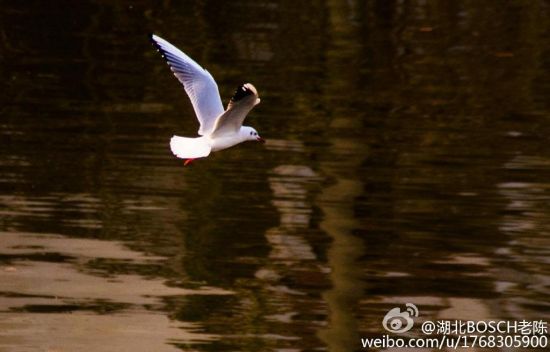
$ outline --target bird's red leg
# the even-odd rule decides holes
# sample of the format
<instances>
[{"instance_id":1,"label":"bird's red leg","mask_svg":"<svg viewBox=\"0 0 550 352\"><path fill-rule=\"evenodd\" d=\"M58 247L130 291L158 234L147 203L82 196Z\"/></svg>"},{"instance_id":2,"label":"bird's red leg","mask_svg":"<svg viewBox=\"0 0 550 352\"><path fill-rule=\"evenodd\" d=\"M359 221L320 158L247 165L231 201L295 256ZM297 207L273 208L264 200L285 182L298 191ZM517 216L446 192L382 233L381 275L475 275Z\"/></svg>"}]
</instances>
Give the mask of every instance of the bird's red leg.
<instances>
[{"instance_id":1,"label":"bird's red leg","mask_svg":"<svg viewBox=\"0 0 550 352\"><path fill-rule=\"evenodd\" d=\"M184 166L187 166L193 162L193 160L196 160L192 158L188 159L186 159L184 163Z\"/></svg>"}]
</instances>

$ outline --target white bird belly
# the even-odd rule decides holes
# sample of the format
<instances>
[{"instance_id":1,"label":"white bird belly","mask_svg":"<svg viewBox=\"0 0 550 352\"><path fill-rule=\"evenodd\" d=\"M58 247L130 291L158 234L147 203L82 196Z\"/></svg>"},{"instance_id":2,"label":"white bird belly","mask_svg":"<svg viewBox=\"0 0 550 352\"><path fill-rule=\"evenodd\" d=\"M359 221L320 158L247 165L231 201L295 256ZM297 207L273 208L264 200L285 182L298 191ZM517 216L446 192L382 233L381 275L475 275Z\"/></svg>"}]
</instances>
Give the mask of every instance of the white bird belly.
<instances>
[{"instance_id":1,"label":"white bird belly","mask_svg":"<svg viewBox=\"0 0 550 352\"><path fill-rule=\"evenodd\" d=\"M234 136L221 137L215 138L210 140L211 149L213 152L218 151L229 148L233 146L242 142L243 140L237 135L232 135Z\"/></svg>"}]
</instances>

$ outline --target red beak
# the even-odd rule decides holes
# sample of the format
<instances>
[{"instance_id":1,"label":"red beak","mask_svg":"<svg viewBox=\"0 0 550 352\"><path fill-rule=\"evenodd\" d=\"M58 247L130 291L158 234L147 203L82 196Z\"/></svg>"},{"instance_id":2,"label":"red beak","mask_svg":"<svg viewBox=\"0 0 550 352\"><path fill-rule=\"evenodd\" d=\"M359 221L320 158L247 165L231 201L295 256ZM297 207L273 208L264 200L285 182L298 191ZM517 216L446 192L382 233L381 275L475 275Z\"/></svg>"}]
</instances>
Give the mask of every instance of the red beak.
<instances>
[{"instance_id":1,"label":"red beak","mask_svg":"<svg viewBox=\"0 0 550 352\"><path fill-rule=\"evenodd\" d=\"M257 141L263 144L266 142L265 139L261 138L262 137L257 137Z\"/></svg>"}]
</instances>

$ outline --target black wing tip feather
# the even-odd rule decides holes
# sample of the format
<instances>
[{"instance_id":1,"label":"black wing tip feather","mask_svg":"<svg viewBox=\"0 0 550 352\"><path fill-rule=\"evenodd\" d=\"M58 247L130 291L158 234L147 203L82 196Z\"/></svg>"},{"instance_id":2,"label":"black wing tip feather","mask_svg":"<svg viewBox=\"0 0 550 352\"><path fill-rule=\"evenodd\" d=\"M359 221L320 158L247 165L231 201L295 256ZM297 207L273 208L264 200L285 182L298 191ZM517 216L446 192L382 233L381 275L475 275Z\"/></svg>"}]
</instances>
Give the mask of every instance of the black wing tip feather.
<instances>
[{"instance_id":1,"label":"black wing tip feather","mask_svg":"<svg viewBox=\"0 0 550 352\"><path fill-rule=\"evenodd\" d=\"M165 52L165 51L155 39L153 38L154 34L155 33L150 33L149 32L148 37L151 43L161 55L162 57L171 68L172 66L171 62L167 59Z\"/></svg>"},{"instance_id":2,"label":"black wing tip feather","mask_svg":"<svg viewBox=\"0 0 550 352\"><path fill-rule=\"evenodd\" d=\"M155 33L149 33L147 36L152 45L160 52L162 53L163 51L161 47L155 39L153 38L154 34Z\"/></svg>"},{"instance_id":3,"label":"black wing tip feather","mask_svg":"<svg viewBox=\"0 0 550 352\"><path fill-rule=\"evenodd\" d=\"M255 94L254 93L250 88L245 85L247 84L240 84L242 85L238 86L232 98L231 99L232 102L236 102L242 99L247 96L251 95Z\"/></svg>"}]
</instances>

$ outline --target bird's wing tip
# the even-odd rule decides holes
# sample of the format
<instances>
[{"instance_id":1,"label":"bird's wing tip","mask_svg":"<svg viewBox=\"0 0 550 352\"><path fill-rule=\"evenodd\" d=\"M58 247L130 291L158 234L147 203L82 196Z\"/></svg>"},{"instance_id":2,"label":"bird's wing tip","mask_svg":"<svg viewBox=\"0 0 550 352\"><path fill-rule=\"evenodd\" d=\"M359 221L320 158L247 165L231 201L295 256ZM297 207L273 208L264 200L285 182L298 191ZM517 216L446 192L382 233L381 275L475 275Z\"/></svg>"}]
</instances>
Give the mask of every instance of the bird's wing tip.
<instances>
[{"instance_id":1,"label":"bird's wing tip","mask_svg":"<svg viewBox=\"0 0 550 352\"><path fill-rule=\"evenodd\" d=\"M232 102L237 102L247 96L252 95L256 95L257 97L257 92L255 88L252 84L248 83L243 84L236 88L236 90L232 98L231 99Z\"/></svg>"},{"instance_id":2,"label":"bird's wing tip","mask_svg":"<svg viewBox=\"0 0 550 352\"><path fill-rule=\"evenodd\" d=\"M150 42L157 50L161 50L160 44L158 42L158 38L160 38L153 33L148 33L147 37Z\"/></svg>"}]
</instances>

